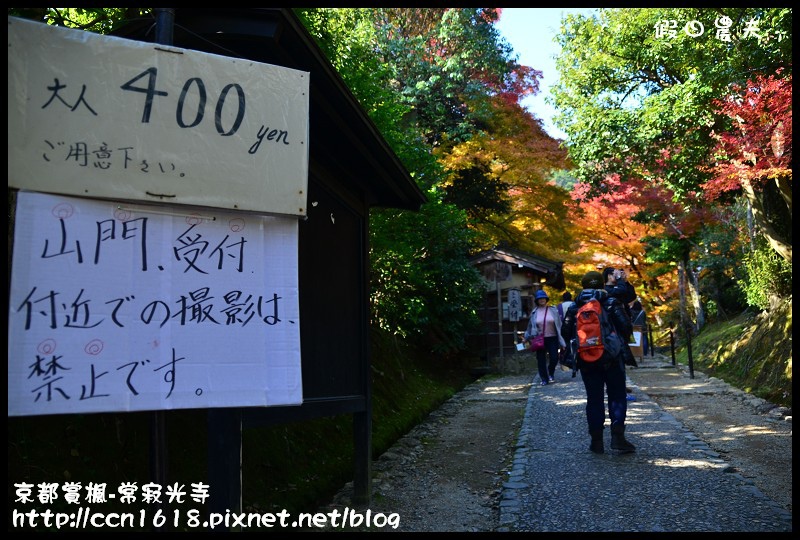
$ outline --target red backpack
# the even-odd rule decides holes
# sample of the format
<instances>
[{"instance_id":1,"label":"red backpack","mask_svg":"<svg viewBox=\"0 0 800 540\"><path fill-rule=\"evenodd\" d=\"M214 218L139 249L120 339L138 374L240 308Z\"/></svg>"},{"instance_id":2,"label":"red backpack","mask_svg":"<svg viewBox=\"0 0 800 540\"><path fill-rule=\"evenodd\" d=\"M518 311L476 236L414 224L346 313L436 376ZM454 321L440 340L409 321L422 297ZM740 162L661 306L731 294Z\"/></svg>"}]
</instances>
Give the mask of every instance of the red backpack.
<instances>
[{"instance_id":1,"label":"red backpack","mask_svg":"<svg viewBox=\"0 0 800 540\"><path fill-rule=\"evenodd\" d=\"M577 311L576 318L577 353L582 361L592 363L601 359L605 352L607 361L618 357L621 351L622 344L606 314L605 310L597 299L593 298L584 303Z\"/></svg>"}]
</instances>

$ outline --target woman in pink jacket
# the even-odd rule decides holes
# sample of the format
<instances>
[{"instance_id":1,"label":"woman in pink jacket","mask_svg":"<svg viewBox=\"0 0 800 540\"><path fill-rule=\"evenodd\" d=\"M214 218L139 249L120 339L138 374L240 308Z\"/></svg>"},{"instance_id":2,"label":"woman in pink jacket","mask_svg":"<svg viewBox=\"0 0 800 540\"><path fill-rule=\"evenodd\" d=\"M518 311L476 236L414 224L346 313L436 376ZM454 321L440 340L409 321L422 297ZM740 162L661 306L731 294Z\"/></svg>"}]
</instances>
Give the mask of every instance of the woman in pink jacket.
<instances>
[{"instance_id":1,"label":"woman in pink jacket","mask_svg":"<svg viewBox=\"0 0 800 540\"><path fill-rule=\"evenodd\" d=\"M527 328L524 335L524 339L527 343L534 337L541 334L544 336L544 349L536 351L538 370L542 386L555 382L555 370L558 363L558 354L559 348L566 348L566 344L561 335L561 326L562 322L555 307L548 305L549 298L544 290L538 290L535 294L536 305L531 314ZM549 355L549 364L546 360Z\"/></svg>"}]
</instances>

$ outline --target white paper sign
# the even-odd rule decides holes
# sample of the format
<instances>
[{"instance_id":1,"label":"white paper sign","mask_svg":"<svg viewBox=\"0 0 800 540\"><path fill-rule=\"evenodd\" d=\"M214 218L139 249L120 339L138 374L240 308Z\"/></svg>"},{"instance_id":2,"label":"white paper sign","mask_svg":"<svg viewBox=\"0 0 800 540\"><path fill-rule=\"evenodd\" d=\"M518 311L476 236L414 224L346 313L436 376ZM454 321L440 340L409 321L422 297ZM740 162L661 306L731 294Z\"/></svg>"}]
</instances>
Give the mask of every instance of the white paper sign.
<instances>
[{"instance_id":1,"label":"white paper sign","mask_svg":"<svg viewBox=\"0 0 800 540\"><path fill-rule=\"evenodd\" d=\"M8 325L8 416L91 412L302 404L297 256L298 225L297 218L211 213L189 213L185 207L142 206L130 207L117 203L22 192L18 193Z\"/></svg>"},{"instance_id":2,"label":"white paper sign","mask_svg":"<svg viewBox=\"0 0 800 540\"><path fill-rule=\"evenodd\" d=\"M8 187L84 197L180 204L298 216L307 214L309 73L268 64L54 26L8 16Z\"/></svg>"}]
</instances>

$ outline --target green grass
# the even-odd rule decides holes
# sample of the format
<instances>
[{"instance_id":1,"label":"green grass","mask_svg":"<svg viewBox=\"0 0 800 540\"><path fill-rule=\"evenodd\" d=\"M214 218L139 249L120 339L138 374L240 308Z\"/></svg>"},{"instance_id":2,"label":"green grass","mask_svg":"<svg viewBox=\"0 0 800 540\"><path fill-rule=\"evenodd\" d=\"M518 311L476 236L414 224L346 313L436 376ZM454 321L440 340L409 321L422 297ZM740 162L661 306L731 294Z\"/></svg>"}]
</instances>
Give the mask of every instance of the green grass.
<instances>
[{"instance_id":1,"label":"green grass","mask_svg":"<svg viewBox=\"0 0 800 540\"><path fill-rule=\"evenodd\" d=\"M694 369L723 380L730 384L776 404L791 408L792 404L792 305L790 300L769 313L743 314L731 320L709 324L696 336L691 338L692 360ZM683 339L676 349L676 362L688 365L688 347Z\"/></svg>"}]
</instances>

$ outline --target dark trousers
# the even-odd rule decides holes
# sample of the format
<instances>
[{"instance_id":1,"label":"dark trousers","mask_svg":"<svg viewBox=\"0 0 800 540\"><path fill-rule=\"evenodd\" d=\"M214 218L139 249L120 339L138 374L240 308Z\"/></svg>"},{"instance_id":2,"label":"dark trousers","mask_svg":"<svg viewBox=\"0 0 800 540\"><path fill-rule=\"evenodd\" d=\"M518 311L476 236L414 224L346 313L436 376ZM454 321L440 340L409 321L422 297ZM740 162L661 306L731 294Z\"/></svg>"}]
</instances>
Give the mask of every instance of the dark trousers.
<instances>
[{"instance_id":1,"label":"dark trousers","mask_svg":"<svg viewBox=\"0 0 800 540\"><path fill-rule=\"evenodd\" d=\"M547 382L550 377L554 377L555 371L558 361L558 353L559 343L558 336L551 336L544 339L545 348L536 352L537 358L538 372L542 381ZM549 356L549 365L546 356Z\"/></svg>"},{"instance_id":2,"label":"dark trousers","mask_svg":"<svg viewBox=\"0 0 800 540\"><path fill-rule=\"evenodd\" d=\"M622 362L613 362L611 366L606 369L601 365L593 365L581 367L581 375L586 391L586 414L589 431L602 429L605 422L605 398L607 394L608 412L612 424L619 422L625 423L627 408L626 385L626 376Z\"/></svg>"}]
</instances>

